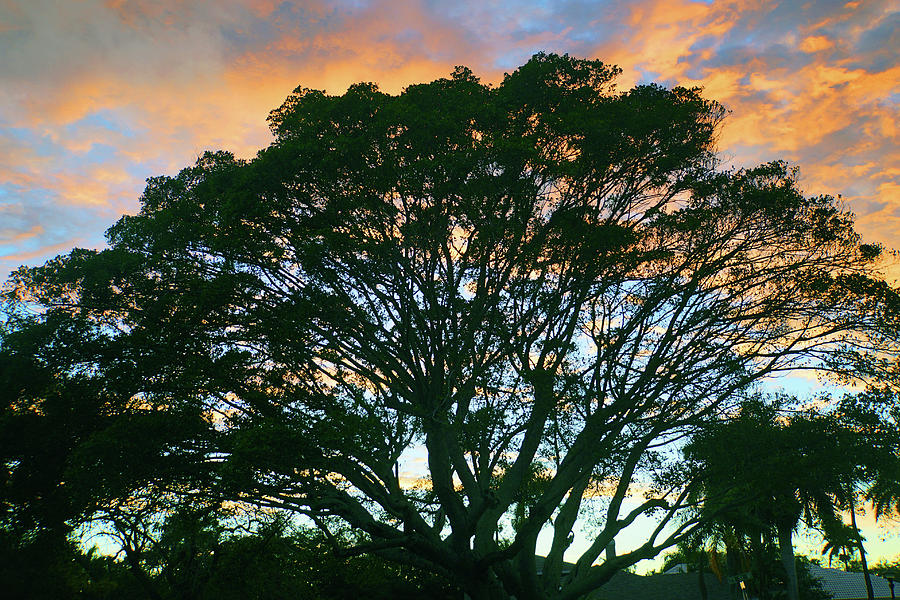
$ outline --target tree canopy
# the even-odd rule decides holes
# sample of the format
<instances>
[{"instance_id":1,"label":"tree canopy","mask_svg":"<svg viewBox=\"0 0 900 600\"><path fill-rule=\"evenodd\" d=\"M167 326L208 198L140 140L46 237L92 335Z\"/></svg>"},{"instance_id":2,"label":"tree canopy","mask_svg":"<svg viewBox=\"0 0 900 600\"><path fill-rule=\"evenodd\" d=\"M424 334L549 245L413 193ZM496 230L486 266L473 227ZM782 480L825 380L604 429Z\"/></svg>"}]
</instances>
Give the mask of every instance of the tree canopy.
<instances>
[{"instance_id":1,"label":"tree canopy","mask_svg":"<svg viewBox=\"0 0 900 600\"><path fill-rule=\"evenodd\" d=\"M124 217L108 231L108 250L77 250L37 268L19 270L6 286L7 330L14 333L54 319L78 323L87 337L76 360L57 361L59 346L50 335L31 357L48 368L101 383L132 413L171 417L181 426L153 436L151 470L96 475L109 498L152 483L172 492L243 502L306 516L325 532L348 525L364 534L355 549L450 576L473 598L581 598L620 570L659 553L692 533L698 519L682 519L699 483L673 448L712 416L732 409L762 378L791 369L821 369L852 378L852 361L874 353L887 365L897 354L898 294L877 275L878 247L862 243L845 208L832 196L806 197L797 187L796 172L780 161L745 169L720 169L714 141L725 110L693 89L643 85L620 93L613 85L619 70L599 62L540 53L496 86L482 84L468 68L390 96L371 84L356 84L339 96L299 87L268 117L275 141L248 161L224 152L208 153L175 176L149 179L138 215ZM640 547L624 553L602 552L642 515L654 515L660 525ZM577 520L588 511L599 524L573 569L562 571ZM538 572L535 555L540 532L549 532L549 553ZM427 456L417 478L408 475L415 451Z\"/></svg>"}]
</instances>

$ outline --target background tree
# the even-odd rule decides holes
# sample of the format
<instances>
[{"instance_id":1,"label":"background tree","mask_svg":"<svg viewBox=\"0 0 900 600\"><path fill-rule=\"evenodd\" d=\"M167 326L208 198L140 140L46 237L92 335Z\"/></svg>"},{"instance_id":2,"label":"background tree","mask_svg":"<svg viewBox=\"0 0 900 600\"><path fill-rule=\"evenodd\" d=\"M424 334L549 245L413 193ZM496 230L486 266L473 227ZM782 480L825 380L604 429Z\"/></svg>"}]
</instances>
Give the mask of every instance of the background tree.
<instances>
[{"instance_id":1,"label":"background tree","mask_svg":"<svg viewBox=\"0 0 900 600\"><path fill-rule=\"evenodd\" d=\"M885 469L892 469L898 450L896 429L878 415L877 404L864 394L844 397L833 412L803 413L784 410L783 402L763 402L758 399L745 403L737 415L713 423L693 439L686 451L704 472L703 507L710 521L732 528L741 535L750 537L755 557L765 557L768 537L773 534L777 539L783 567L787 575L789 598L796 598L798 593L791 534L802 523L823 533L827 541L823 554L842 555L851 547L848 557L858 551L865 564L865 552L856 522L857 504L861 489L883 479ZM850 524L845 524L840 516L844 510L850 514ZM764 573L757 573L758 584L764 582Z\"/></svg>"},{"instance_id":2,"label":"background tree","mask_svg":"<svg viewBox=\"0 0 900 600\"><path fill-rule=\"evenodd\" d=\"M857 430L870 432L878 437L880 443L870 449L873 455L867 473L864 498L874 510L876 519L896 517L900 517L900 396L900 388L897 384L900 378L895 375L890 377L883 377L878 380L881 385L874 385L861 394L845 396L841 405L841 418L847 420Z\"/></svg>"},{"instance_id":3,"label":"background tree","mask_svg":"<svg viewBox=\"0 0 900 600\"><path fill-rule=\"evenodd\" d=\"M900 573L900 554L892 559L882 559L870 566L871 572L883 577L884 577L886 573ZM861 572L862 568L860 562L851 560L847 570L857 572Z\"/></svg>"},{"instance_id":4,"label":"background tree","mask_svg":"<svg viewBox=\"0 0 900 600\"><path fill-rule=\"evenodd\" d=\"M795 493L795 482L785 470L788 464L793 475L795 453L789 451L783 430L775 421L777 407L754 397L744 403L735 417L710 423L703 431L694 437L685 452L695 463L695 469L702 473L703 486L696 491L702 499L701 511L715 545L718 539L731 538L731 543L726 545L726 552L736 556L727 561L732 568L743 562L749 564L753 577L750 583L760 598L769 598L769 555L773 537L778 536L783 542L783 528L793 529L799 521L802 509ZM792 567L788 572L788 597L796 599L797 589ZM790 567L793 562L793 552L790 548Z\"/></svg>"},{"instance_id":5,"label":"background tree","mask_svg":"<svg viewBox=\"0 0 900 600\"><path fill-rule=\"evenodd\" d=\"M848 541L854 543L865 580L868 597L875 598L867 562L864 540L857 526L857 508L861 500L868 500L874 509L876 519L880 518L894 506L899 498L896 477L900 470L900 432L898 428L896 395L888 386L870 387L865 392L844 397L835 416L841 426L831 431L837 442L836 446L856 458L854 467L849 470L850 476L839 497L843 509L850 514L850 524L831 537L837 540L836 547L847 546Z\"/></svg>"},{"instance_id":6,"label":"background tree","mask_svg":"<svg viewBox=\"0 0 900 600\"><path fill-rule=\"evenodd\" d=\"M618 71L599 62L540 54L494 87L483 85L466 69L391 97L370 84L353 85L342 97L299 88L269 118L276 141L248 162L224 152L205 154L193 168L148 181L139 215L122 218L108 233L110 249L96 253L79 251L40 268L19 270L6 289L13 314L31 304L44 307L38 322L61 315L93 323L115 344L118 363L96 360L90 372L123 382L123 395L190 425L190 434L153 451L178 467L168 473L180 489L294 512L312 518L326 533L338 522L364 534L353 549L452 576L472 598L577 598L690 534L696 521L675 519L689 506L694 477L668 449L738 399L759 379L792 367L843 369L839 350L894 352L896 294L872 270L880 249L861 244L850 217L831 197L805 198L796 187L795 173L779 162L739 171L716 171L714 140L724 109L690 89L641 86L619 94L612 83ZM570 573L562 577L562 561L588 493L602 488L609 497L600 528ZM643 515L656 515L660 525L639 548L594 564L614 538ZM400 478L405 453L414 447L427 451L425 482L412 487ZM547 527L553 535L541 574L534 559L538 534ZM516 517L512 540L498 541L498 526ZM637 483L648 491L636 503L631 493Z\"/></svg>"},{"instance_id":7,"label":"background tree","mask_svg":"<svg viewBox=\"0 0 900 600\"><path fill-rule=\"evenodd\" d=\"M164 411L152 409L133 394L133 370L122 367L129 359L102 324L59 311L33 314L26 310L8 314L0 333L0 458L4 462L0 484L0 562L8 596L26 598L66 598L77 592L92 597L108 588L129 596L135 592L133 585L122 586L122 570L108 564L102 557L85 554L71 542L79 526L116 505L136 503L140 493L146 494L149 486L160 496L160 481L173 488L182 480L173 474L189 472L191 462L178 459L180 443L205 430L207 424L176 407Z\"/></svg>"}]
</instances>

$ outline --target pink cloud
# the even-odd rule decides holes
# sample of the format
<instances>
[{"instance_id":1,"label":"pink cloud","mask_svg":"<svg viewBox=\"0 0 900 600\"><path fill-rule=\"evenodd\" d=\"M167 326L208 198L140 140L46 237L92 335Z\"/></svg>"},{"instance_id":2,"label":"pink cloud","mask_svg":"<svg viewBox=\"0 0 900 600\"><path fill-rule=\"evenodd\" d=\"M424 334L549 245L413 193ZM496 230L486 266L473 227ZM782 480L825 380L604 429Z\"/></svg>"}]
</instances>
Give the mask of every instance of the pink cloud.
<instances>
[{"instance_id":1,"label":"pink cloud","mask_svg":"<svg viewBox=\"0 0 900 600\"><path fill-rule=\"evenodd\" d=\"M11 229L0 229L0 244L5 246L22 242L26 240L34 238L44 233L45 229L42 225L36 224L26 231Z\"/></svg>"},{"instance_id":2,"label":"pink cloud","mask_svg":"<svg viewBox=\"0 0 900 600\"><path fill-rule=\"evenodd\" d=\"M80 241L77 237L63 242L46 246L36 250L13 253L4 255L0 255L0 264L6 263L12 268L36 258L45 259L51 258L57 254L62 254L66 253L73 248L79 245Z\"/></svg>"}]
</instances>

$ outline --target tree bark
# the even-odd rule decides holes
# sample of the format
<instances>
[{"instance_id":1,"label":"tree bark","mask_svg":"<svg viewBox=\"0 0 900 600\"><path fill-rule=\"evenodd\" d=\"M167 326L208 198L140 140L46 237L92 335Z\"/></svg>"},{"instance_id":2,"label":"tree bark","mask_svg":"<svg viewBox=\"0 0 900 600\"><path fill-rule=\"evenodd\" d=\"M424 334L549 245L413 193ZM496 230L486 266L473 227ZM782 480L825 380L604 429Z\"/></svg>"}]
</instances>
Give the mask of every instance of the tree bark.
<instances>
[{"instance_id":1,"label":"tree bark","mask_svg":"<svg viewBox=\"0 0 900 600\"><path fill-rule=\"evenodd\" d=\"M781 559L786 572L788 600L799 600L799 592L798 579L794 554L792 544L792 532L793 528L786 525L778 525L778 541Z\"/></svg>"}]
</instances>

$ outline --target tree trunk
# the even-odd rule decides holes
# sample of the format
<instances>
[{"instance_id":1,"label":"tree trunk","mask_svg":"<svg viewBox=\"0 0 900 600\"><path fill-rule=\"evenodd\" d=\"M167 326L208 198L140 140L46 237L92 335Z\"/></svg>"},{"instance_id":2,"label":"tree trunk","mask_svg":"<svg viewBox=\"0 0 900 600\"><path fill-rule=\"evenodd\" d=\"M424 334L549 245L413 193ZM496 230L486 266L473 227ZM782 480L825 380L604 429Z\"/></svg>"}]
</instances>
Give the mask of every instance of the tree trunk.
<instances>
[{"instance_id":1,"label":"tree trunk","mask_svg":"<svg viewBox=\"0 0 900 600\"><path fill-rule=\"evenodd\" d=\"M742 571L739 558L737 552L739 551L730 545L726 545L726 577L731 576L736 576ZM736 600L741 596L738 585L732 581L728 583L730 597L732 600Z\"/></svg>"},{"instance_id":2,"label":"tree trunk","mask_svg":"<svg viewBox=\"0 0 900 600\"><path fill-rule=\"evenodd\" d=\"M778 540L780 555L786 574L787 592L788 600L799 600L799 594L798 579L795 559L792 546L792 534L793 528L782 524L778 526Z\"/></svg>"},{"instance_id":3,"label":"tree trunk","mask_svg":"<svg viewBox=\"0 0 900 600\"><path fill-rule=\"evenodd\" d=\"M469 579L467 583L463 586L466 600L509 600L510 596L505 590L500 582L488 572L482 576Z\"/></svg>"},{"instance_id":4,"label":"tree trunk","mask_svg":"<svg viewBox=\"0 0 900 600\"><path fill-rule=\"evenodd\" d=\"M861 563L865 581L868 600L874 600L875 596L867 563L866 555L862 539L856 524L855 505L855 501L851 497L850 507L851 524L856 535L856 539L857 547L860 553Z\"/></svg>"},{"instance_id":5,"label":"tree trunk","mask_svg":"<svg viewBox=\"0 0 900 600\"><path fill-rule=\"evenodd\" d=\"M758 536L754 536L751 546L751 550L753 553L753 562L755 569L757 593L760 600L769 600L770 596L768 586L768 575L765 557L766 543L766 538L761 532Z\"/></svg>"},{"instance_id":6,"label":"tree trunk","mask_svg":"<svg viewBox=\"0 0 900 600\"><path fill-rule=\"evenodd\" d=\"M124 547L126 560L133 575L137 580L141 586L153 600L163 600L154 583L143 569L137 551L131 548L126 544Z\"/></svg>"},{"instance_id":7,"label":"tree trunk","mask_svg":"<svg viewBox=\"0 0 900 600\"><path fill-rule=\"evenodd\" d=\"M701 600L708 600L708 594L704 576L704 560L706 556L702 548L699 551L699 558L697 563L698 573L698 583Z\"/></svg>"}]
</instances>

